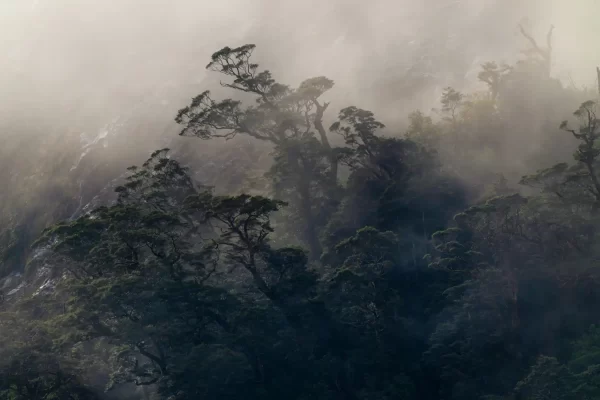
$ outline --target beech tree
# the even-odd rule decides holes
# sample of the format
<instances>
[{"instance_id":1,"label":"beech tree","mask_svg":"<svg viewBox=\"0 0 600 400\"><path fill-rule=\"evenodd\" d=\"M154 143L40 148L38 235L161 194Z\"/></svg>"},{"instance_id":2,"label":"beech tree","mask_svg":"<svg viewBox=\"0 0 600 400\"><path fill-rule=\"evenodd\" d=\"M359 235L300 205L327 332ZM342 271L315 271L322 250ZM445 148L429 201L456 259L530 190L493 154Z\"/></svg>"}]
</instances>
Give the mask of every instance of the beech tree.
<instances>
[{"instance_id":1,"label":"beech tree","mask_svg":"<svg viewBox=\"0 0 600 400\"><path fill-rule=\"evenodd\" d=\"M176 121L184 126L180 135L209 139L219 137L229 139L241 134L273 144L277 155L273 174L277 182L278 193L285 200L291 200L297 209L304 227L300 236L309 247L312 258L318 258L321 252L315 208L323 205L317 203L316 199L321 196L329 197L337 186L338 166L338 154L331 144L323 125L323 117L330 104L321 100L322 96L333 87L334 82L326 77L308 78L295 89L277 82L268 70L260 71L258 64L251 62L255 45L248 44L237 48L226 47L213 54L212 59L206 68L229 77L233 81L221 83L224 87L255 96L256 105L245 106L240 100L229 99L218 101L212 99L210 92L206 91L194 98L190 105L179 111Z\"/></svg>"}]
</instances>

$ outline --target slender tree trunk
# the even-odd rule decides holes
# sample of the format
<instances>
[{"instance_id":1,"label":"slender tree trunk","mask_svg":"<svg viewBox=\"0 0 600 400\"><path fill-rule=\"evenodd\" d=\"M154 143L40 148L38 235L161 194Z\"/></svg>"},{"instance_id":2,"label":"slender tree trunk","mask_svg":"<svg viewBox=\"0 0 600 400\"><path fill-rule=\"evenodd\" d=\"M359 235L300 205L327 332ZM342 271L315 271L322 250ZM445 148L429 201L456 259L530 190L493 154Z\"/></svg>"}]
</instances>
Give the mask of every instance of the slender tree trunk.
<instances>
[{"instance_id":1,"label":"slender tree trunk","mask_svg":"<svg viewBox=\"0 0 600 400\"><path fill-rule=\"evenodd\" d=\"M310 258L313 260L317 260L321 257L322 249L318 236L316 227L316 223L312 209L312 200L308 186L305 182L301 182L299 186L300 200L300 206L302 217L305 221L304 238L310 250Z\"/></svg>"},{"instance_id":2,"label":"slender tree trunk","mask_svg":"<svg viewBox=\"0 0 600 400\"><path fill-rule=\"evenodd\" d=\"M303 239L309 248L311 260L317 260L321 257L322 249L318 236L316 225L316 220L312 208L312 196L310 192L310 182L307 178L300 160L300 156L297 148L290 148L288 151L288 157L290 165L293 166L294 171L297 175L297 188L299 196L299 208L302 219L304 223L303 232Z\"/></svg>"},{"instance_id":3,"label":"slender tree trunk","mask_svg":"<svg viewBox=\"0 0 600 400\"><path fill-rule=\"evenodd\" d=\"M315 127L319 133L323 147L327 150L329 154L330 164L330 177L333 185L337 185L338 167L338 162L337 157L334 152L330 144L325 130L322 121L323 115L329 104L325 103L321 105L315 102L317 109L314 122Z\"/></svg>"}]
</instances>

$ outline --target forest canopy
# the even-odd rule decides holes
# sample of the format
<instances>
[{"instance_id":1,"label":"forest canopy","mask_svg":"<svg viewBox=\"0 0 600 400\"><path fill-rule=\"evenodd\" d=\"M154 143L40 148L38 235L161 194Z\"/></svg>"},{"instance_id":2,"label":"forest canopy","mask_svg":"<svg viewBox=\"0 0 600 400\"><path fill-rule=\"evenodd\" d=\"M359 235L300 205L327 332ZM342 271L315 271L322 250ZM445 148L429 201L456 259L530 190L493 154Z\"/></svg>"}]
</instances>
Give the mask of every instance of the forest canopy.
<instances>
[{"instance_id":1,"label":"forest canopy","mask_svg":"<svg viewBox=\"0 0 600 400\"><path fill-rule=\"evenodd\" d=\"M336 110L326 97L336 83L326 76L309 77L295 86L283 83L257 62L253 43L215 51L207 67L220 81L225 98L204 90L173 115L186 141L220 141L269 153L268 163L211 158L219 174L212 183L198 180L191 153L164 148L154 151L144 163L123 170L112 193L86 209L68 194L79 189L66 179L50 182L39 190L52 200L40 199L27 190L1 195L0 270L7 280L22 272L18 286L6 280L0 298L0 399L278 399L369 400L402 399L595 399L600 397L600 280L598 239L600 235L600 123L596 92L564 86L552 73L552 27L542 43L521 27L529 46L515 65L483 62L478 78L483 90L466 94L447 86L433 112L413 111L403 132L387 126L374 111L348 104ZM27 198L28 212L13 213L9 206ZM229 182L227 190L217 187L220 180Z\"/></svg>"}]
</instances>

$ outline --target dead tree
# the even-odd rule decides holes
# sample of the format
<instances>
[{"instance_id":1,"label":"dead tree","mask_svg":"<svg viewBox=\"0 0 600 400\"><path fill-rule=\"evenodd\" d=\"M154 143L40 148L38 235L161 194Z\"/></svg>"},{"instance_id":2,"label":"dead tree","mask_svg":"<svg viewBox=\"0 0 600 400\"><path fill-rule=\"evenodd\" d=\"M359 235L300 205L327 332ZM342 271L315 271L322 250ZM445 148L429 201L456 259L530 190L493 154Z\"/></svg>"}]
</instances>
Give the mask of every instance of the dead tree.
<instances>
[{"instance_id":1,"label":"dead tree","mask_svg":"<svg viewBox=\"0 0 600 400\"><path fill-rule=\"evenodd\" d=\"M538 58L547 77L550 76L552 60L552 36L554 28L554 25L551 25L549 30L546 36L546 47L544 48L540 47L537 42L524 28L522 24L519 24L520 33L527 39L531 46L530 48L524 51L525 54L533 59Z\"/></svg>"}]
</instances>

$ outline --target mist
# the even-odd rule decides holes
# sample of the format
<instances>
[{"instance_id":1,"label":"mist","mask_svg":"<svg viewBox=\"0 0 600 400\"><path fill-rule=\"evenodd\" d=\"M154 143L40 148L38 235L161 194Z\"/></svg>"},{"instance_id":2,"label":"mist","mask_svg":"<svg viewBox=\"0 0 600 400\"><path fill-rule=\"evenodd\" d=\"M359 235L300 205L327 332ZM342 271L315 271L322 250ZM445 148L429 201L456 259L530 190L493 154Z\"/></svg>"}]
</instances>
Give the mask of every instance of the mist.
<instances>
[{"instance_id":1,"label":"mist","mask_svg":"<svg viewBox=\"0 0 600 400\"><path fill-rule=\"evenodd\" d=\"M31 380L49 392L44 398L103 399L274 398L344 400L415 398L431 400L512 399L514 393L543 391L545 377L561 376L572 382L552 390L580 397L600 358L576 359L600 347L597 311L600 289L597 267L600 208L596 119L578 133L570 128L576 117L590 111L598 92L597 79L600 2L594 0L224 0L2 0L0 6L0 335L0 398L27 398ZM226 87L227 70L209 71L205 68L216 50L254 43L252 62L271 72L275 81L296 88L308 78L325 76L336 83L320 78L289 93L277 85ZM234 139L226 141L216 132L222 116L193 118L213 106L189 101L207 89L215 99L241 99ZM524 50L531 47L526 32L544 47L549 30L552 34L551 68ZM492 61L510 68L493 70L495 81L480 78L483 64Z\"/></svg>"},{"instance_id":2,"label":"mist","mask_svg":"<svg viewBox=\"0 0 600 400\"><path fill-rule=\"evenodd\" d=\"M559 0L488 0L438 1L380 0L373 2L350 0L321 1L231 0L218 2L208 1L174 0L101 2L89 0L5 0L0 6L0 135L4 143L0 155L2 181L9 186L0 196L1 206L10 210L15 200L31 209L32 219L38 219L35 203L42 197L64 199L33 231L64 217L75 216L101 202L129 164L140 163L156 148L169 147L193 164L200 180L226 193L242 180L238 173L224 172L235 158L242 159L246 169L266 170L270 163L269 148L240 138L233 147L222 141L201 141L178 137L179 128L173 119L178 109L188 104L190 98L209 88L220 99L232 95L219 85L219 76L204 69L213 52L223 47L252 43L257 45L253 60L272 72L276 80L293 86L312 76L328 76L336 85L325 97L332 104L324 120L327 125L335 119L338 110L351 105L371 110L387 125L387 134L398 137L405 133L409 113L418 109L428 113L439 106L443 89L450 86L466 93L483 88L476 76L484 62L514 63L528 44L518 30L519 23L542 43L550 26L554 26L552 75L568 86L596 88L595 66L600 64L600 55L592 47L598 32L594 19L600 5L592 0L581 1L575 6ZM569 141L551 143L549 151L541 146L556 139L545 134L548 126L558 125L563 115L537 115L524 134L518 129L495 139L504 156L492 160L481 156L486 169L502 170L514 180L533 169L544 166L544 161L531 165L536 152L570 154ZM486 178L466 174L463 179L478 184ZM563 107L567 117L571 108ZM212 160L217 154L223 162Z\"/></svg>"},{"instance_id":3,"label":"mist","mask_svg":"<svg viewBox=\"0 0 600 400\"><path fill-rule=\"evenodd\" d=\"M193 92L192 86L203 83L207 73L203 68L213 51L227 45L258 44L257 60L282 81L294 84L307 77L325 75L336 81L335 96L348 103L363 102L360 106L376 108L378 99L396 98L395 112L401 115L412 109L435 105L441 87L473 84L473 73L484 60L513 60L523 41L518 35L517 24L526 18L533 32L544 35L550 23L556 26L554 67L556 75L566 79L570 75L577 84L594 84L593 68L600 60L584 43L598 34L596 24L590 23L599 6L592 1L573 6L563 1L500 1L484 0L454 1L378 1L369 3L360 1L303 2L264 0L254 2L235 0L221 2L180 0L146 2L131 0L110 3L87 0L25 1L7 0L0 7L0 76L2 109L14 118L65 111L76 118L88 113L97 113L107 118L121 107L132 104L168 85L176 86L183 96ZM412 88L406 81L417 64L422 75L432 75L423 87Z\"/></svg>"},{"instance_id":4,"label":"mist","mask_svg":"<svg viewBox=\"0 0 600 400\"><path fill-rule=\"evenodd\" d=\"M141 162L156 148L169 147L193 159L201 181L230 190L220 177L224 167L208 159L216 154L233 160L244 152L261 156L244 156L249 168L268 169L270 149L248 143L233 148L220 141L198 141L178 137L179 128L173 120L177 110L188 104L190 98L209 88L220 98L232 95L219 85L219 77L204 68L212 53L222 47L256 43L255 61L272 72L277 81L295 86L308 77L326 76L336 83L325 99L332 104L324 122L332 123L338 110L351 105L374 111L392 136L403 135L410 111L438 109L443 88L451 86L465 93L483 88L476 76L484 62L514 63L528 43L518 30L519 23L542 43L550 26L554 26L552 74L566 86L594 88L600 56L592 47L598 32L594 19L600 5L592 0L578 2L576 7L559 0L374 1L321 1L231 0L218 2L185 0L144 2L140 0L105 2L86 0L6 0L0 6L0 134L5 142L2 155L4 181L12 183L3 195L3 207L9 207L11 193L26 191L33 200L44 194L70 199L65 209L76 208L76 216L92 200L111 192L115 181L129 164ZM481 161L492 169L505 170L514 179L543 163L533 165L529 162L549 139L544 130L559 123L559 116L538 116L525 135L517 132L495 139L505 158ZM61 189L50 183L24 184L23 176L37 181L38 176L60 177L66 186ZM564 152L565 147L557 141L550 149ZM468 175L464 178L475 183L485 178Z\"/></svg>"}]
</instances>

